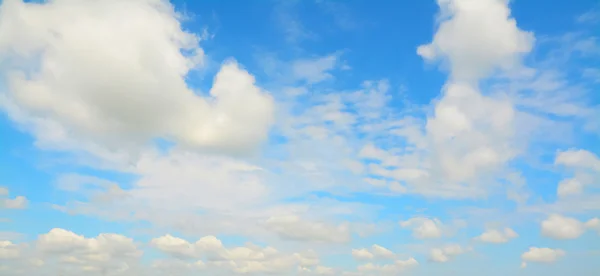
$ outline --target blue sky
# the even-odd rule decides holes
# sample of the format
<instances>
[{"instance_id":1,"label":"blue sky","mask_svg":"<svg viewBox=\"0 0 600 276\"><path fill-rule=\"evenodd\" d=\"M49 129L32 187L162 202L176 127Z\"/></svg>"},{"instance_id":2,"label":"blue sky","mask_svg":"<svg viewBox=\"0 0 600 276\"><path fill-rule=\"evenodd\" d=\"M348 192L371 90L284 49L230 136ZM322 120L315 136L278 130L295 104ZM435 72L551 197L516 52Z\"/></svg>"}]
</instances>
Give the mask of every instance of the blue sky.
<instances>
[{"instance_id":1,"label":"blue sky","mask_svg":"<svg viewBox=\"0 0 600 276\"><path fill-rule=\"evenodd\" d=\"M595 260L600 252L600 41L600 7L596 1L488 0L386 1L145 1L35 1L5 0L0 3L0 271L5 275L174 275L594 275L600 266Z\"/></svg>"}]
</instances>

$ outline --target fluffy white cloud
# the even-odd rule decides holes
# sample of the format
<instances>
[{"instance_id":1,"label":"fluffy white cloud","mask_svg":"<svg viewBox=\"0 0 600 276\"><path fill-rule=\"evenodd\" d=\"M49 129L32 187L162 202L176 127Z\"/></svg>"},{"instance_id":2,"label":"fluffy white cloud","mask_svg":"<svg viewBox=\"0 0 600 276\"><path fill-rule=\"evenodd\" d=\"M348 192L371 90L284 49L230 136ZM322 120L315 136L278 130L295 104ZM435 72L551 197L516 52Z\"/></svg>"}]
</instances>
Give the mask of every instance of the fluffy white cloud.
<instances>
[{"instance_id":1,"label":"fluffy white cloud","mask_svg":"<svg viewBox=\"0 0 600 276\"><path fill-rule=\"evenodd\" d=\"M375 244L369 249L365 248L359 249L352 249L352 255L355 259L360 260L368 260L377 258L378 259L395 259L397 255L385 247Z\"/></svg>"},{"instance_id":2,"label":"fluffy white cloud","mask_svg":"<svg viewBox=\"0 0 600 276\"><path fill-rule=\"evenodd\" d=\"M595 184L600 174L600 158L589 151L583 150L569 149L571 150L562 151L557 154L555 160L555 164L563 166L575 172L574 177L562 180L558 185L557 191L557 195L562 198L572 197L583 194L585 186Z\"/></svg>"},{"instance_id":3,"label":"fluffy white cloud","mask_svg":"<svg viewBox=\"0 0 600 276\"><path fill-rule=\"evenodd\" d=\"M161 251L177 258L189 258L194 257L195 253L194 246L185 240L167 234L167 235L157 238L152 239L150 243L153 246L157 248Z\"/></svg>"},{"instance_id":4,"label":"fluffy white cloud","mask_svg":"<svg viewBox=\"0 0 600 276\"><path fill-rule=\"evenodd\" d=\"M398 260L391 264L377 265L379 264L368 263L360 266L356 269L360 272L369 275L397 275L402 272L410 268L417 266L419 264L414 258L410 258L406 260Z\"/></svg>"},{"instance_id":5,"label":"fluffy white cloud","mask_svg":"<svg viewBox=\"0 0 600 276\"><path fill-rule=\"evenodd\" d=\"M443 225L441 221L436 218L432 219L421 217L417 217L404 221L400 221L400 227L412 229L414 237L421 239L425 239L438 238L442 237L443 231Z\"/></svg>"},{"instance_id":6,"label":"fluffy white cloud","mask_svg":"<svg viewBox=\"0 0 600 276\"><path fill-rule=\"evenodd\" d=\"M39 253L41 258L47 263L55 263L58 265L74 269L73 273L86 271L97 273L122 273L126 271L139 260L142 254L133 240L127 237L116 234L101 234L94 238L87 238L64 229L56 228L45 234L40 235L35 244L35 248Z\"/></svg>"},{"instance_id":7,"label":"fluffy white cloud","mask_svg":"<svg viewBox=\"0 0 600 276\"><path fill-rule=\"evenodd\" d=\"M153 248L166 254L168 258L153 257L150 265L141 262L142 251L138 249L139 243L122 235L103 233L94 238L87 238L67 230L57 228L39 236L37 240L30 243L14 244L9 241L0 241L0 260L2 264L0 271L9 273L6 275L61 275L70 276L86 274L93 275L137 276L146 275L175 275L188 276L201 274L222 275L242 274L247 275L290 275L297 271L304 275L335 275L335 269L320 265L319 256L313 250L304 250L293 253L286 253L269 246L263 247L248 243L244 246L226 247L216 236L206 236L193 243L173 236L167 235L153 239L149 243ZM145 254L152 249L146 248Z\"/></svg>"},{"instance_id":8,"label":"fluffy white cloud","mask_svg":"<svg viewBox=\"0 0 600 276\"><path fill-rule=\"evenodd\" d=\"M374 244L371 249L371 252L377 257L385 258L387 259L391 259L395 258L395 254L393 252L386 248L382 246L375 244Z\"/></svg>"},{"instance_id":9,"label":"fluffy white cloud","mask_svg":"<svg viewBox=\"0 0 600 276\"><path fill-rule=\"evenodd\" d=\"M453 244L455 245L450 245L440 248L435 248L431 249L429 259L434 262L443 263L450 261L453 258L458 255L465 253L467 250L462 247L459 245Z\"/></svg>"},{"instance_id":10,"label":"fluffy white cloud","mask_svg":"<svg viewBox=\"0 0 600 276\"><path fill-rule=\"evenodd\" d=\"M520 113L509 98L502 95L482 94L478 82L498 70L515 69L519 67L521 56L531 51L534 40L533 35L519 29L511 16L507 1L501 0L474 1L470 0L438 0L441 11L438 28L431 43L419 47L417 53L427 60L442 60L449 66L450 77L442 91L442 97L433 104L433 113L423 122L416 120L405 120L392 124L391 131L408 142L410 150L384 150L376 145L368 144L358 155L367 160L378 160L382 166L373 165L370 173L399 182L389 186L399 193L420 194L432 197L459 198L484 197L497 180L504 177L509 162L521 153L524 144L517 129Z\"/></svg>"},{"instance_id":11,"label":"fluffy white cloud","mask_svg":"<svg viewBox=\"0 0 600 276\"><path fill-rule=\"evenodd\" d=\"M583 223L577 219L566 217L556 214L552 214L545 220L541 224L541 231L544 236L556 239L575 239L581 236L585 232L585 228Z\"/></svg>"},{"instance_id":12,"label":"fluffy white cloud","mask_svg":"<svg viewBox=\"0 0 600 276\"><path fill-rule=\"evenodd\" d=\"M12 199L9 198L5 199L0 199L0 204L3 208L12 209L24 209L26 208L28 204L28 200L23 196L18 196Z\"/></svg>"},{"instance_id":13,"label":"fluffy white cloud","mask_svg":"<svg viewBox=\"0 0 600 276\"><path fill-rule=\"evenodd\" d=\"M526 266L527 262L548 263L552 263L557 261L561 257L563 257L566 253L562 250L559 249L545 248L530 247L529 250L521 255L521 258L523 262L521 266L524 267Z\"/></svg>"},{"instance_id":14,"label":"fluffy white cloud","mask_svg":"<svg viewBox=\"0 0 600 276\"><path fill-rule=\"evenodd\" d=\"M505 228L501 230L495 229L490 229L486 231L479 236L475 238L477 240L482 242L491 243L506 243L512 239L516 238L519 236L518 235L515 231L510 228Z\"/></svg>"},{"instance_id":15,"label":"fluffy white cloud","mask_svg":"<svg viewBox=\"0 0 600 276\"><path fill-rule=\"evenodd\" d=\"M557 195L560 197L565 197L569 196L582 194L583 190L583 185L578 179L574 178L570 179L566 179L561 181L558 185L557 191Z\"/></svg>"},{"instance_id":16,"label":"fluffy white cloud","mask_svg":"<svg viewBox=\"0 0 600 276\"><path fill-rule=\"evenodd\" d=\"M324 267L317 267L320 261L317 255L312 251L300 253L285 254L272 247L260 247L249 243L247 246L226 248L220 240L213 236L207 236L200 239L193 244L182 239L167 235L152 240L151 242L156 248L165 253L176 257L197 258L194 261L181 263L186 268L202 269L215 272L223 270L241 274L267 273L280 275L288 273L294 270L305 271L313 271L318 275L328 275L330 270ZM156 264L164 266L166 263L159 262Z\"/></svg>"},{"instance_id":17,"label":"fluffy white cloud","mask_svg":"<svg viewBox=\"0 0 600 276\"><path fill-rule=\"evenodd\" d=\"M517 63L519 55L527 53L531 50L534 39L531 33L521 31L517 26L515 20L510 17L510 10L505 0L485 0L481 1L467 0L437 0L441 10L441 23L431 43L419 47L417 52L424 58L428 60L433 60L441 58L447 59L453 79L476 79L486 76L492 70L498 68L509 68Z\"/></svg>"},{"instance_id":18,"label":"fluffy white cloud","mask_svg":"<svg viewBox=\"0 0 600 276\"><path fill-rule=\"evenodd\" d=\"M543 208L547 209L552 208L550 212L562 213L563 212L577 212L600 209L600 205L594 204L597 200L597 194L593 192L598 186L600 178L600 158L595 154L586 150L572 148L568 150L558 152L553 163L572 175L562 180L558 183L557 190L558 199L555 203Z\"/></svg>"},{"instance_id":19,"label":"fluffy white cloud","mask_svg":"<svg viewBox=\"0 0 600 276\"><path fill-rule=\"evenodd\" d=\"M0 209L4 208L9 209L23 209L27 208L29 202L26 197L22 196L17 196L13 198L8 198L9 194L9 190L8 189L4 187L0 187Z\"/></svg>"},{"instance_id":20,"label":"fluffy white cloud","mask_svg":"<svg viewBox=\"0 0 600 276\"><path fill-rule=\"evenodd\" d=\"M20 256L20 248L16 245L9 241L3 240L5 241L0 241L0 260L11 259L12 259L16 258Z\"/></svg>"},{"instance_id":21,"label":"fluffy white cloud","mask_svg":"<svg viewBox=\"0 0 600 276\"><path fill-rule=\"evenodd\" d=\"M558 153L555 160L555 164L569 167L578 168L590 169L600 171L600 158L594 154L588 151L584 150L580 150L570 149L572 150L563 151Z\"/></svg>"},{"instance_id":22,"label":"fluffy white cloud","mask_svg":"<svg viewBox=\"0 0 600 276\"><path fill-rule=\"evenodd\" d=\"M141 1L75 1L63 0L35 3L12 0L3 2L0 11L0 55L7 70L3 70L8 86L1 94L2 106L10 116L35 134L40 145L61 149L78 145L88 151L130 149L158 138L174 141L189 146L239 152L249 150L265 139L273 119L274 103L270 96L257 86L253 77L232 60L225 62L214 79L209 98L200 96L187 86L185 78L189 71L203 62L204 54L199 45L200 37L182 30L178 15L168 1L145 0Z\"/></svg>"},{"instance_id":23,"label":"fluffy white cloud","mask_svg":"<svg viewBox=\"0 0 600 276\"><path fill-rule=\"evenodd\" d=\"M367 260L372 259L374 258L374 254L369 251L368 249L364 248L360 249L352 249L352 255L355 259L360 260Z\"/></svg>"},{"instance_id":24,"label":"fluffy white cloud","mask_svg":"<svg viewBox=\"0 0 600 276\"><path fill-rule=\"evenodd\" d=\"M597 231L600 236L600 218L594 218L589 220L585 223L585 227L589 228L589 229Z\"/></svg>"}]
</instances>

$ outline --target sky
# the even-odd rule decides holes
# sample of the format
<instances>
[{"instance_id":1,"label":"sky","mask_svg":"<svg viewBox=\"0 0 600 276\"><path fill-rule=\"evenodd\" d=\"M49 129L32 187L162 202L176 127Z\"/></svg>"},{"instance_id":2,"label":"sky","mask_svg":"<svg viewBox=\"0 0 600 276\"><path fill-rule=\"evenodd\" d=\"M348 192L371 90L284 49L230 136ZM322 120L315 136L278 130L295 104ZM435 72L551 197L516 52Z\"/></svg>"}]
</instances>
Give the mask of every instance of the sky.
<instances>
[{"instance_id":1,"label":"sky","mask_svg":"<svg viewBox=\"0 0 600 276\"><path fill-rule=\"evenodd\" d=\"M593 276L600 271L600 72L600 3L594 0L557 0L281 1L55 0L41 1L1 0L0 5L0 275L178 276L203 275L572 275Z\"/></svg>"}]
</instances>

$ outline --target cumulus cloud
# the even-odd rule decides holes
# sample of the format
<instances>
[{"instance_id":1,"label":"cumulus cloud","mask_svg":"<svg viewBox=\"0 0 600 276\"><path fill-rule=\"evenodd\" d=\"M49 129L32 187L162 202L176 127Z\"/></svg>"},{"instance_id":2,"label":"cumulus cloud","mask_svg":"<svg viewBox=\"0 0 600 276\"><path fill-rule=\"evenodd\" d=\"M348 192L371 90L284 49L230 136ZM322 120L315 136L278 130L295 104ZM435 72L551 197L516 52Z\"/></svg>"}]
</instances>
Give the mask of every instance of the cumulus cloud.
<instances>
[{"instance_id":1,"label":"cumulus cloud","mask_svg":"<svg viewBox=\"0 0 600 276\"><path fill-rule=\"evenodd\" d=\"M397 275L402 272L410 268L417 266L419 264L414 258L410 258L406 260L398 260L391 264L387 264L381 265L370 263L365 264L358 267L357 270L362 273L366 273L368 275L376 274L377 275Z\"/></svg>"},{"instance_id":2,"label":"cumulus cloud","mask_svg":"<svg viewBox=\"0 0 600 276\"><path fill-rule=\"evenodd\" d=\"M9 191L8 189L4 187L0 187L0 209L4 208L9 209L26 209L27 207L29 202L26 197L22 196L17 196L13 198L9 198Z\"/></svg>"},{"instance_id":3,"label":"cumulus cloud","mask_svg":"<svg viewBox=\"0 0 600 276\"><path fill-rule=\"evenodd\" d=\"M315 190L354 191L355 187L348 170L377 188L389 187L392 192L451 198L484 197L499 172L519 153L518 132L519 112L509 98L481 93L478 83L497 69L506 70L519 66L519 58L531 48L533 36L517 27L504 0L438 0L441 9L440 24L431 43L418 48L418 54L428 61L441 60L452 74L427 118L378 119L387 113L390 85L387 81L367 82L357 92L314 95L315 105L290 118L283 116L281 127L292 162L275 158L238 159L190 151L188 147L238 153L254 148L265 139L273 120L274 102L266 91L256 85L254 77L233 60L224 62L206 97L186 85L186 75L204 60L199 37L182 30L179 16L167 1L74 1L62 0L27 4L14 0L3 3L0 20L0 53L12 58L2 65L10 69L8 89L0 93L2 106L12 118L37 135L39 145L54 147L75 146L96 153L98 149L130 149L158 138L174 142L181 147L162 153L141 150L136 159L121 169L136 176L129 186L96 179L71 179L59 185L70 192L85 189L82 181L93 182L94 187L103 190L104 197L92 197L89 203L77 202L63 209L106 218L133 218L203 236L208 232L253 235L275 234L282 240L300 241L302 248L311 242L346 243L352 240L352 226L331 217L355 215L356 209L339 203L328 209L309 208L316 216L297 215L297 206L273 203L283 198L304 195ZM341 275L338 270L323 266L314 252L286 253L265 245L225 246L219 238L208 234L194 243L168 234L151 240L150 245L165 257L152 263L159 274L190 275L219 271L223 274ZM35 247L47 262L68 263L80 270L94 270L123 275L152 275L132 272L140 252L129 238L114 234L103 234L90 239L59 228L39 237ZM357 267L358 275L395 275L419 263L413 258L399 260L396 254L381 245L351 251L356 260L377 260ZM309 86L333 78L332 70L338 66L337 56L293 61L292 76ZM453 228L434 218L417 217L399 223L420 240L444 237ZM544 235L561 238L581 235L568 218L550 218L541 224ZM444 263L469 250L455 244L430 250L429 260ZM512 229L490 229L475 238L481 242L504 243L518 236ZM565 154L557 159L557 164L595 169L594 161L584 154L574 157ZM379 144L378 132L396 135L408 146L399 149ZM564 181L557 190L561 197L581 193L583 186ZM1 243L0 256L16 256L14 243ZM128 10L127 17L136 19L139 25L123 28L122 10ZM523 254L523 261L536 261L535 255L549 254L531 251ZM599 223L591 219L584 227L596 229ZM292 90L291 94L307 93L304 87ZM352 158L373 162L368 167ZM269 154L280 156L279 147Z\"/></svg>"},{"instance_id":4,"label":"cumulus cloud","mask_svg":"<svg viewBox=\"0 0 600 276\"><path fill-rule=\"evenodd\" d=\"M238 152L250 150L265 139L272 121L274 102L267 93L255 85L254 77L233 60L226 61L216 75L208 97L202 97L187 86L185 78L188 72L204 62L204 51L199 47L200 36L182 30L179 16L168 1L74 1L63 0L38 3L12 0L3 2L0 11L0 48L7 85L2 92L2 106L12 118L35 134L39 145L61 149L77 145L88 151L109 150L127 150L139 144L146 144L157 138L181 143L188 146Z\"/></svg>"},{"instance_id":5,"label":"cumulus cloud","mask_svg":"<svg viewBox=\"0 0 600 276\"><path fill-rule=\"evenodd\" d=\"M152 239L150 243L153 246L157 248L161 251L165 253L173 256L177 258L191 258L195 256L195 251L194 246L185 240L167 234L167 235L157 238Z\"/></svg>"},{"instance_id":6,"label":"cumulus cloud","mask_svg":"<svg viewBox=\"0 0 600 276\"><path fill-rule=\"evenodd\" d=\"M88 238L60 228L55 228L45 234L40 235L35 243L35 248L39 253L40 258L46 263L52 263L73 269L73 273L83 273L83 271L98 273L121 273L127 270L137 262L142 255L142 251L138 249L137 245L132 239L119 234L103 233L94 238Z\"/></svg>"},{"instance_id":7,"label":"cumulus cloud","mask_svg":"<svg viewBox=\"0 0 600 276\"><path fill-rule=\"evenodd\" d=\"M289 275L297 271L304 275L335 275L335 269L320 265L320 260L316 252L309 250L287 253L268 246L263 247L248 243L244 246L226 247L216 236L205 236L192 243L171 235L166 235L152 239L149 243L154 249L165 254L167 258L155 257L150 265L143 264L140 258L142 254L140 243L122 235L103 233L93 238L88 238L64 229L56 228L38 237L33 243L14 244L9 241L0 241L0 261L7 265L1 269L8 269L9 275L57 275L71 276L84 274L95 275L116 275L120 276L131 275L196 275L200 273L207 273L211 275L230 275L234 274L253 275ZM43 268L43 274L38 273ZM152 249L147 248L145 253Z\"/></svg>"},{"instance_id":8,"label":"cumulus cloud","mask_svg":"<svg viewBox=\"0 0 600 276\"><path fill-rule=\"evenodd\" d=\"M522 115L507 96L484 93L480 90L479 82L499 71L515 70L519 68L521 57L532 49L534 39L533 35L518 28L515 21L511 16L507 1L501 0L474 1L470 0L439 0L438 4L441 10L436 31L431 43L419 46L416 52L428 61L440 60L449 68L450 76L442 91L441 98L433 103L433 112L424 122L416 120L404 120L400 123L394 122L393 132L410 144L410 151L390 151L369 143L359 154L365 160L377 160L383 166L373 165L372 174L399 181L390 186L394 192L404 194L419 194L431 197L456 198L477 198L484 197L497 180L504 177L509 162L522 152L524 142L519 140L521 133L517 132L517 123Z\"/></svg>"},{"instance_id":9,"label":"cumulus cloud","mask_svg":"<svg viewBox=\"0 0 600 276\"><path fill-rule=\"evenodd\" d=\"M223 244L219 239L213 236L206 236L193 243L188 242L182 239L167 235L152 240L151 242L156 248L165 253L179 258L183 256L187 258L195 258L195 261L185 263L189 266L216 271L223 269L229 270L234 273L245 274L265 273L274 274L284 274L296 270L308 272L313 270L318 275L328 275L330 270L325 267L317 266L320 261L318 257L314 251L310 251L298 253L285 254L272 247L261 247L251 244L246 246L227 248ZM203 265L198 265L198 261Z\"/></svg>"},{"instance_id":10,"label":"cumulus cloud","mask_svg":"<svg viewBox=\"0 0 600 276\"><path fill-rule=\"evenodd\" d=\"M475 238L475 240L487 243L506 243L510 241L510 240L518 237L518 235L515 231L510 228L505 228L501 230L495 229L490 229L486 231L479 236Z\"/></svg>"},{"instance_id":11,"label":"cumulus cloud","mask_svg":"<svg viewBox=\"0 0 600 276\"><path fill-rule=\"evenodd\" d=\"M566 151L562 151L558 153L555 160L555 164L575 168L579 168L590 169L600 171L600 158L594 154L588 151L579 149L580 150L571 149Z\"/></svg>"},{"instance_id":12,"label":"cumulus cloud","mask_svg":"<svg viewBox=\"0 0 600 276\"><path fill-rule=\"evenodd\" d=\"M5 260L18 258L20 255L20 251L21 251L19 247L11 242L12 241L2 240L4 241L0 241L0 260Z\"/></svg>"},{"instance_id":13,"label":"cumulus cloud","mask_svg":"<svg viewBox=\"0 0 600 276\"><path fill-rule=\"evenodd\" d=\"M374 258L374 254L369 251L368 249L364 248L360 249L352 249L352 255L355 259L360 260L367 260L372 259Z\"/></svg>"},{"instance_id":14,"label":"cumulus cloud","mask_svg":"<svg viewBox=\"0 0 600 276\"><path fill-rule=\"evenodd\" d=\"M574 178L570 179L566 179L561 181L558 185L557 192L557 194L560 198L570 196L582 194L583 190L583 185L578 179Z\"/></svg>"},{"instance_id":15,"label":"cumulus cloud","mask_svg":"<svg viewBox=\"0 0 600 276\"><path fill-rule=\"evenodd\" d=\"M585 228L583 223L577 219L571 218L556 214L552 214L545 220L541 224L541 229L542 235L555 239L575 239L581 236L585 232Z\"/></svg>"},{"instance_id":16,"label":"cumulus cloud","mask_svg":"<svg viewBox=\"0 0 600 276\"><path fill-rule=\"evenodd\" d=\"M534 39L531 33L520 30L517 26L515 19L510 17L510 10L505 0L486 0L482 1L464 0L437 0L441 10L441 22L431 44L419 46L417 53L427 60L446 59L449 64L451 75L457 79L476 79L486 76L492 70L498 68L506 69L518 64L520 55L527 53L531 50Z\"/></svg>"},{"instance_id":17,"label":"cumulus cloud","mask_svg":"<svg viewBox=\"0 0 600 276\"><path fill-rule=\"evenodd\" d=\"M352 249L352 255L356 260L360 260L383 259L392 259L396 258L396 254L384 247L376 244L373 244L370 249L365 248L359 249Z\"/></svg>"},{"instance_id":18,"label":"cumulus cloud","mask_svg":"<svg viewBox=\"0 0 600 276\"><path fill-rule=\"evenodd\" d=\"M438 238L442 237L443 231L443 225L441 221L435 218L431 219L422 217L416 217L405 221L401 221L400 224L401 227L411 229L415 238L422 239L431 239Z\"/></svg>"},{"instance_id":19,"label":"cumulus cloud","mask_svg":"<svg viewBox=\"0 0 600 276\"><path fill-rule=\"evenodd\" d=\"M589 229L597 231L597 232L600 236L600 219L598 218L592 218L585 223L585 227L586 227Z\"/></svg>"},{"instance_id":20,"label":"cumulus cloud","mask_svg":"<svg viewBox=\"0 0 600 276\"><path fill-rule=\"evenodd\" d=\"M546 248L530 247L529 250L521 255L522 262L521 266L526 268L527 262L546 263L553 263L566 254L565 251L558 249Z\"/></svg>"},{"instance_id":21,"label":"cumulus cloud","mask_svg":"<svg viewBox=\"0 0 600 276\"><path fill-rule=\"evenodd\" d=\"M2 199L2 204L4 208L11 209L24 209L26 208L28 204L28 200L23 196L18 196L12 199Z\"/></svg>"},{"instance_id":22,"label":"cumulus cloud","mask_svg":"<svg viewBox=\"0 0 600 276\"><path fill-rule=\"evenodd\" d=\"M450 261L450 260L456 256L467 252L467 249L464 248L459 245L453 244L455 245L450 245L440 248L435 248L431 249L429 259L434 262L443 263Z\"/></svg>"}]
</instances>

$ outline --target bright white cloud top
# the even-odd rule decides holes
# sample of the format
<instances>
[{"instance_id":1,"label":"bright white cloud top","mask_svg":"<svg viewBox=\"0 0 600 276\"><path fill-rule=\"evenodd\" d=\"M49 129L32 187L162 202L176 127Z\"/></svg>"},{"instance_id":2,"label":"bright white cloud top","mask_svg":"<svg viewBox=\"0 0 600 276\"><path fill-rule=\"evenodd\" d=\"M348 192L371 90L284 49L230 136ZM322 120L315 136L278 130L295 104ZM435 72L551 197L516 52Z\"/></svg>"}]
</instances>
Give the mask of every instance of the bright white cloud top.
<instances>
[{"instance_id":1,"label":"bright white cloud top","mask_svg":"<svg viewBox=\"0 0 600 276\"><path fill-rule=\"evenodd\" d=\"M598 6L593 0L547 2L494 0L391 1L368 5L360 1L245 1L232 5L215 1L153 0L63 0L41 1L5 0L0 3L0 145L0 275L128 275L443 275L449 272L459 275L593 275L600 267L595 259L600 248L600 98L596 97L600 82L595 66L600 60Z\"/></svg>"}]
</instances>

